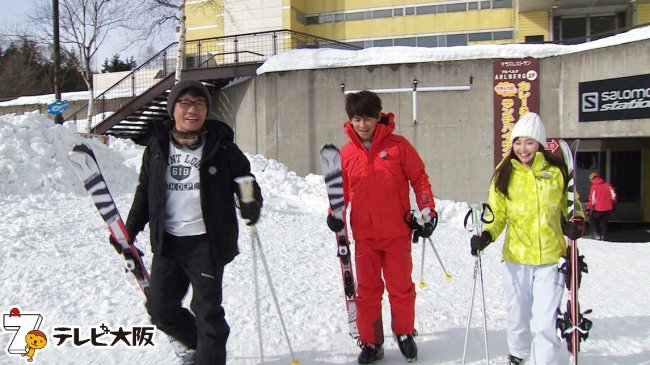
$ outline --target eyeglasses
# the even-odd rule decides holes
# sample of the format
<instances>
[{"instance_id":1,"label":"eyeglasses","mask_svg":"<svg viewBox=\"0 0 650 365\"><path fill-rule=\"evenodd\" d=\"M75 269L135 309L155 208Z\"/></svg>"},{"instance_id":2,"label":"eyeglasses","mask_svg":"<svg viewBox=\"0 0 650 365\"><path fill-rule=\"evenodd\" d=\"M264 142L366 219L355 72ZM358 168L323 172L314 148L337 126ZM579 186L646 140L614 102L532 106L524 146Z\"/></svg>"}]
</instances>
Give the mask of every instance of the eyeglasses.
<instances>
[{"instance_id":1,"label":"eyeglasses","mask_svg":"<svg viewBox=\"0 0 650 365\"><path fill-rule=\"evenodd\" d=\"M177 102L181 107L185 109L189 109L191 106L195 106L198 110L203 110L207 109L207 102L204 100L197 100L195 101L187 99L179 99L181 100L177 100Z\"/></svg>"}]
</instances>

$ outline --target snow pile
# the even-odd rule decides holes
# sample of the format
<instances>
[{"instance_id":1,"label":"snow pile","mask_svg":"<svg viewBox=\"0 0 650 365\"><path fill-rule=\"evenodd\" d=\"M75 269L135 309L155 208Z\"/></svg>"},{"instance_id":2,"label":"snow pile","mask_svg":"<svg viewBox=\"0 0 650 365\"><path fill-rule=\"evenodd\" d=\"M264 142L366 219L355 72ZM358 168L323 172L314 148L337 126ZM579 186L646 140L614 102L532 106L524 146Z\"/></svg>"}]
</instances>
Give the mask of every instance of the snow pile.
<instances>
[{"instance_id":1,"label":"snow pile","mask_svg":"<svg viewBox=\"0 0 650 365\"><path fill-rule=\"evenodd\" d=\"M76 143L86 143L94 150L100 162L100 169L111 171L113 184L109 184L114 194L133 190L137 174L134 168L126 166L121 158L116 158L116 154L110 152L108 148L98 141L83 138L77 134L74 124L57 125L51 120L36 112L32 112L21 115L5 115L0 117L0 195L10 201L21 200L26 197L31 196L43 199L60 198L71 192L86 194L85 190L67 161L68 153Z\"/></svg>"},{"instance_id":2,"label":"snow pile","mask_svg":"<svg viewBox=\"0 0 650 365\"><path fill-rule=\"evenodd\" d=\"M272 209L286 212L292 211L298 214L313 211L315 206L319 208L319 211L325 214L328 206L326 189L324 180L322 176L310 174L304 178L296 175L295 172L288 170L287 166L275 160L266 158L261 155L256 155L252 156L248 156L251 162L251 171L255 176L261 188L265 202L274 201Z\"/></svg>"}]
</instances>

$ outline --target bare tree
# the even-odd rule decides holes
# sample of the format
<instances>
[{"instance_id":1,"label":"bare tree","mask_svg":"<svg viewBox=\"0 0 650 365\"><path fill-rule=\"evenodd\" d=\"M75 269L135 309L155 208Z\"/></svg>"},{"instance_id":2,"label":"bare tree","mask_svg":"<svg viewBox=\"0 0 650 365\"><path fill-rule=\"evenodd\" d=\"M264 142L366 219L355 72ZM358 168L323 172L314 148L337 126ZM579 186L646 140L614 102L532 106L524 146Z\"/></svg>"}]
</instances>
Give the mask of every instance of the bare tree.
<instances>
[{"instance_id":1,"label":"bare tree","mask_svg":"<svg viewBox=\"0 0 650 365\"><path fill-rule=\"evenodd\" d=\"M176 58L175 84L181 80L181 74L184 64L184 58L186 35L186 19L185 12L186 0L148 0L150 4L148 8L151 14L157 13L158 18L153 21L151 29L157 26L164 24L169 21L176 21L178 25L177 30L178 46ZM213 0L206 0L199 5L202 7L224 12L223 1Z\"/></svg>"},{"instance_id":2,"label":"bare tree","mask_svg":"<svg viewBox=\"0 0 650 365\"><path fill-rule=\"evenodd\" d=\"M119 32L126 34L137 29L131 24L137 24L136 18L139 13L137 8L140 1L88 0L59 0L59 26L61 50L71 56L82 75L89 91L88 115L88 130L90 131L92 117L94 113L94 92L92 62L99 49L110 34ZM28 17L32 28L31 33L40 41L48 44L52 42L52 1L34 1L33 6L33 12Z\"/></svg>"}]
</instances>

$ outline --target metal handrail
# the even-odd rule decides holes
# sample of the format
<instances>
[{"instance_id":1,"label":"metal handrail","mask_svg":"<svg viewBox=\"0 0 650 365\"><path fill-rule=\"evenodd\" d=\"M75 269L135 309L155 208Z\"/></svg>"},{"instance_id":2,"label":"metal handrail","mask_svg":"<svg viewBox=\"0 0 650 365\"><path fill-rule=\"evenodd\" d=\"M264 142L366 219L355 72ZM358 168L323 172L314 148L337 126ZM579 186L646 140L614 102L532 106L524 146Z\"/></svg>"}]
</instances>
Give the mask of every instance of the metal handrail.
<instances>
[{"instance_id":1,"label":"metal handrail","mask_svg":"<svg viewBox=\"0 0 650 365\"><path fill-rule=\"evenodd\" d=\"M210 38L187 41L185 45L185 55L184 70L190 70L210 68L247 63L262 63L269 57L288 50L300 48L330 48L356 50L362 48L357 46L304 33L291 30L276 30ZM95 102L95 115L100 114L104 115L111 110L116 110L127 104L128 102L157 84L156 79L161 80L176 70L176 55L175 48L179 45L175 41L145 62L123 78L94 98ZM77 110L65 120L84 120L88 117L82 118L88 107L87 102L84 107ZM122 99L111 104L106 100L120 98Z\"/></svg>"}]
</instances>

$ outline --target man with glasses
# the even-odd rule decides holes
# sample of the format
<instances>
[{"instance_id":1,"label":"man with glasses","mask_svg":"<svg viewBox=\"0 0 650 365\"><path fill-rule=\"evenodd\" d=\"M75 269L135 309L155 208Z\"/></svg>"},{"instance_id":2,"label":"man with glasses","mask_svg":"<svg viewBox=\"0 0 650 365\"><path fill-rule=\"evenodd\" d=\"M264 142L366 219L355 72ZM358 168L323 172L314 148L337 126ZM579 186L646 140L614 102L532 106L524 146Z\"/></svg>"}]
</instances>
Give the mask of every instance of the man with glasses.
<instances>
[{"instance_id":1,"label":"man with glasses","mask_svg":"<svg viewBox=\"0 0 650 365\"><path fill-rule=\"evenodd\" d=\"M144 152L138 184L126 225L132 245L135 237L149 223L152 253L151 284L146 307L154 325L169 336L174 350L188 365L226 364L226 343L230 332L222 305L222 284L224 268L238 253L238 225L236 215L234 194L240 195L234 179L243 176L252 176L248 159L234 142L234 132L229 126L217 120L207 119L211 104L210 92L201 82L184 79L174 86L169 93L167 107L171 120L152 123L150 140ZM249 203L238 202L242 218L249 220L248 224L255 224L259 218L262 201L261 188L254 182L254 201ZM182 306L182 301L192 284L191 312ZM121 252L120 245L110 242Z\"/></svg>"}]
</instances>

